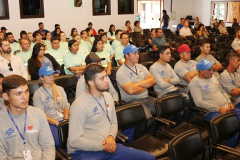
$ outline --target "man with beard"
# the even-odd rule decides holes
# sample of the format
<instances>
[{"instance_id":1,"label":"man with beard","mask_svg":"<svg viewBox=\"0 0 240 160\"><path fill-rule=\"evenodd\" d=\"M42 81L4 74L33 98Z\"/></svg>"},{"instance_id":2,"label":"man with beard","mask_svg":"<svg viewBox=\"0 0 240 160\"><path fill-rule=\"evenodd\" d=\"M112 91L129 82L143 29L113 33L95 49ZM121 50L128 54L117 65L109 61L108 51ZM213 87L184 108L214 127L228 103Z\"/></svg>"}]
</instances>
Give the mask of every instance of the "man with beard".
<instances>
[{"instance_id":1,"label":"man with beard","mask_svg":"<svg viewBox=\"0 0 240 160\"><path fill-rule=\"evenodd\" d=\"M220 78L220 82L223 87L227 93L231 95L234 100L233 104L234 104L236 108L240 109L240 74L235 71L239 68L240 62L240 55L236 53L229 53L226 58L226 62L228 63L227 69L226 69L221 73Z\"/></svg>"},{"instance_id":2,"label":"man with beard","mask_svg":"<svg viewBox=\"0 0 240 160\"><path fill-rule=\"evenodd\" d=\"M71 107L70 113L71 117L69 123L69 135L67 147L70 154L73 160L84 159L90 159L94 160L103 159L107 159L111 160L116 159L147 160L151 160L155 159L154 156L146 152L135 149L131 149L115 142L115 139L118 131L118 127L114 103L112 97L110 93L106 92L109 88L109 80L106 73L105 69L101 65L95 64L90 64L85 68L84 75L85 81L88 86L89 90L79 96L74 102Z\"/></svg>"},{"instance_id":3,"label":"man with beard","mask_svg":"<svg viewBox=\"0 0 240 160\"><path fill-rule=\"evenodd\" d=\"M14 39L14 34L13 36L12 32L8 32L7 34L6 32L8 42L9 42L13 53L16 51L21 50L19 43L15 42Z\"/></svg>"},{"instance_id":4,"label":"man with beard","mask_svg":"<svg viewBox=\"0 0 240 160\"><path fill-rule=\"evenodd\" d=\"M9 75L15 74L19 75L23 77L27 80L28 78L28 73L26 67L25 67L23 62L21 58L10 53L12 52L9 42L6 40L1 40L0 43L0 50L2 54L0 56L0 73L2 73L5 77Z\"/></svg>"},{"instance_id":5,"label":"man with beard","mask_svg":"<svg viewBox=\"0 0 240 160\"><path fill-rule=\"evenodd\" d=\"M236 34L236 36L234 40L231 45L234 51L238 53L239 55L240 53L240 28L239 28L235 30Z\"/></svg>"}]
</instances>

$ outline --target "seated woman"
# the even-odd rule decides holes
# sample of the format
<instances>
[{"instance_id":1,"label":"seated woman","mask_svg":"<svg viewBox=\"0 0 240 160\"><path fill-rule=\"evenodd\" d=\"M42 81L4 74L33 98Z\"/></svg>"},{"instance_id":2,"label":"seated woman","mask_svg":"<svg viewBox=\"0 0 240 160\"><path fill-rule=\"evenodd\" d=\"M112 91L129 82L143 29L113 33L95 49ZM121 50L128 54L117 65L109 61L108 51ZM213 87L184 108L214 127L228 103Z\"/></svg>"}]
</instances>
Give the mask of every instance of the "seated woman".
<instances>
[{"instance_id":1,"label":"seated woman","mask_svg":"<svg viewBox=\"0 0 240 160\"><path fill-rule=\"evenodd\" d=\"M101 64L104 68L105 66L105 68L107 75L110 75L111 73L111 62L108 54L105 52L103 42L102 40L95 40L91 52L93 52L99 56L100 58L104 58L105 59L101 61Z\"/></svg>"},{"instance_id":2,"label":"seated woman","mask_svg":"<svg viewBox=\"0 0 240 160\"><path fill-rule=\"evenodd\" d=\"M83 74L85 67L86 67L85 62L85 56L82 54L78 53L79 47L79 43L75 40L70 40L68 43L68 45L69 51L64 55L63 60L65 68L67 68L66 70L66 74L70 74L75 75L75 76L78 80Z\"/></svg>"},{"instance_id":3,"label":"seated woman","mask_svg":"<svg viewBox=\"0 0 240 160\"><path fill-rule=\"evenodd\" d=\"M155 29L151 29L151 33L149 37L147 38L147 42L149 46L149 49L150 47L152 51L152 39L155 38L156 34L155 33Z\"/></svg>"},{"instance_id":4,"label":"seated woman","mask_svg":"<svg viewBox=\"0 0 240 160\"><path fill-rule=\"evenodd\" d=\"M90 42L91 44L92 46L95 39L95 37L93 35L93 29L91 28L86 28L87 34L88 34L88 38L90 38L91 42Z\"/></svg>"},{"instance_id":5,"label":"seated woman","mask_svg":"<svg viewBox=\"0 0 240 160\"><path fill-rule=\"evenodd\" d=\"M44 66L39 69L39 75L41 83L42 86L38 89L35 92L33 96L33 106L40 108L46 115L49 124L55 143L55 147L57 148L60 146L59 141L58 130L57 126L58 126L60 122L68 120L69 116L69 108L70 106L68 102L66 94L63 88L59 86L57 86L54 82L54 74L59 74L59 71L54 71L48 66Z\"/></svg>"},{"instance_id":6,"label":"seated woman","mask_svg":"<svg viewBox=\"0 0 240 160\"><path fill-rule=\"evenodd\" d=\"M122 29L122 32L125 33L129 33L129 35L132 31L131 24L129 20L128 19L125 23L125 25Z\"/></svg>"},{"instance_id":7,"label":"seated woman","mask_svg":"<svg viewBox=\"0 0 240 160\"><path fill-rule=\"evenodd\" d=\"M134 32L140 32L140 34L143 34L143 30L140 26L140 22L139 21L135 21L134 24Z\"/></svg>"},{"instance_id":8,"label":"seated woman","mask_svg":"<svg viewBox=\"0 0 240 160\"><path fill-rule=\"evenodd\" d=\"M72 28L71 31L71 33L69 39L70 40L74 39L72 38L78 35L77 29L76 28Z\"/></svg>"},{"instance_id":9,"label":"seated woman","mask_svg":"<svg viewBox=\"0 0 240 160\"><path fill-rule=\"evenodd\" d=\"M107 39L111 42L115 40L116 39L115 32L115 27L112 23L109 28L109 31L107 33Z\"/></svg>"},{"instance_id":10,"label":"seated woman","mask_svg":"<svg viewBox=\"0 0 240 160\"><path fill-rule=\"evenodd\" d=\"M51 32L49 31L48 30L45 34L46 39L45 42L46 45L48 50L52 49L51 42L51 40L50 42L52 35L51 37Z\"/></svg>"},{"instance_id":11,"label":"seated woman","mask_svg":"<svg viewBox=\"0 0 240 160\"><path fill-rule=\"evenodd\" d=\"M205 25L201 24L198 26L197 32L197 36L199 39L203 39L208 38L209 34L207 30L204 26Z\"/></svg>"},{"instance_id":12,"label":"seated woman","mask_svg":"<svg viewBox=\"0 0 240 160\"><path fill-rule=\"evenodd\" d=\"M33 48L32 55L30 59L28 61L28 70L30 74L31 78L31 80L38 80L39 78L39 74L38 76L39 69L43 66L48 66L54 70L59 70L60 72L60 66L58 62L56 61L54 57L53 57L49 54L48 53L44 54L45 50L45 49L44 45L40 43L36 43ZM59 76L59 72L58 74L54 74L55 77Z\"/></svg>"},{"instance_id":13,"label":"seated woman","mask_svg":"<svg viewBox=\"0 0 240 160\"><path fill-rule=\"evenodd\" d=\"M106 52L107 54L110 58L111 61L114 56L114 52L111 45L109 44L111 43L108 43L106 34L104 33L100 35L100 38L103 42L104 47L103 52Z\"/></svg>"}]
</instances>

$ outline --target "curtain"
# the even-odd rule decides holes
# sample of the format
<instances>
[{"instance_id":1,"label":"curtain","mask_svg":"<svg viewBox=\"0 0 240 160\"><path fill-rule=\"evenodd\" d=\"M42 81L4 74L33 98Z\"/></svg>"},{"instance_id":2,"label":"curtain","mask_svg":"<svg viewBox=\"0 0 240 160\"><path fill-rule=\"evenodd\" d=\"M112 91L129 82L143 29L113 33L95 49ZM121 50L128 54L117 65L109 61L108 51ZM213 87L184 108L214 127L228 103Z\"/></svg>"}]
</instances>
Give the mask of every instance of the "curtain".
<instances>
[{"instance_id":1,"label":"curtain","mask_svg":"<svg viewBox=\"0 0 240 160\"><path fill-rule=\"evenodd\" d=\"M233 20L235 17L238 21L239 23L239 18L240 6L240 2L228 2L228 9L227 18L227 22L233 22Z\"/></svg>"}]
</instances>

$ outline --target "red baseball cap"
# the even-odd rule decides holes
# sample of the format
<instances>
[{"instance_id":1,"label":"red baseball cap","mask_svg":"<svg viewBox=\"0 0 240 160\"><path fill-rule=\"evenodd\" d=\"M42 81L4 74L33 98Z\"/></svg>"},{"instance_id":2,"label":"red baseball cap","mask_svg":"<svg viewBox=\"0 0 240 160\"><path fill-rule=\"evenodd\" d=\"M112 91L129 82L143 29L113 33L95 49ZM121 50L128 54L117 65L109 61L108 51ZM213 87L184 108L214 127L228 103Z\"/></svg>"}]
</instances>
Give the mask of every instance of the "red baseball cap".
<instances>
[{"instance_id":1,"label":"red baseball cap","mask_svg":"<svg viewBox=\"0 0 240 160\"><path fill-rule=\"evenodd\" d=\"M186 44L182 44L178 49L178 52L181 53L182 52L193 51L193 49L189 49L191 48Z\"/></svg>"}]
</instances>

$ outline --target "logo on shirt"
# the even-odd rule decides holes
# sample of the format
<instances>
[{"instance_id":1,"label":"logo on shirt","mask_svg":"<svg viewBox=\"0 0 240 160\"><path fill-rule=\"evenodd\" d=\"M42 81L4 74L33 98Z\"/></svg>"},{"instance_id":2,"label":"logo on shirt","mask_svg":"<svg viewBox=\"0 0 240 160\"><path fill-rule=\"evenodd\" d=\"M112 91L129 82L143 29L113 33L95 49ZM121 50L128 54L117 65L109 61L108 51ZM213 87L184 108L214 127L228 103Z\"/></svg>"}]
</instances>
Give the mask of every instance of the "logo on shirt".
<instances>
[{"instance_id":1,"label":"logo on shirt","mask_svg":"<svg viewBox=\"0 0 240 160\"><path fill-rule=\"evenodd\" d=\"M207 90L209 89L209 85L207 84L203 87Z\"/></svg>"},{"instance_id":2,"label":"logo on shirt","mask_svg":"<svg viewBox=\"0 0 240 160\"><path fill-rule=\"evenodd\" d=\"M186 68L189 72L191 70L190 67L186 67Z\"/></svg>"},{"instance_id":3,"label":"logo on shirt","mask_svg":"<svg viewBox=\"0 0 240 160\"><path fill-rule=\"evenodd\" d=\"M2 108L0 105L0 110L1 112Z\"/></svg>"},{"instance_id":4,"label":"logo on shirt","mask_svg":"<svg viewBox=\"0 0 240 160\"><path fill-rule=\"evenodd\" d=\"M28 130L32 130L33 128L33 126L28 126Z\"/></svg>"},{"instance_id":5,"label":"logo on shirt","mask_svg":"<svg viewBox=\"0 0 240 160\"><path fill-rule=\"evenodd\" d=\"M101 113L99 112L98 111L98 107L96 105L93 109L93 114L96 115Z\"/></svg>"},{"instance_id":6,"label":"logo on shirt","mask_svg":"<svg viewBox=\"0 0 240 160\"><path fill-rule=\"evenodd\" d=\"M218 83L215 83L216 86L218 86Z\"/></svg>"},{"instance_id":7,"label":"logo on shirt","mask_svg":"<svg viewBox=\"0 0 240 160\"><path fill-rule=\"evenodd\" d=\"M15 131L16 130L12 127L10 128L5 132L7 136L6 139L12 138L16 136L17 135L12 135Z\"/></svg>"},{"instance_id":8,"label":"logo on shirt","mask_svg":"<svg viewBox=\"0 0 240 160\"><path fill-rule=\"evenodd\" d=\"M160 72L161 76L164 76L165 74L164 70L163 70Z\"/></svg>"},{"instance_id":9,"label":"logo on shirt","mask_svg":"<svg viewBox=\"0 0 240 160\"><path fill-rule=\"evenodd\" d=\"M47 102L49 102L51 99L49 96L44 100Z\"/></svg>"},{"instance_id":10,"label":"logo on shirt","mask_svg":"<svg viewBox=\"0 0 240 160\"><path fill-rule=\"evenodd\" d=\"M134 76L133 72L130 72L130 78Z\"/></svg>"}]
</instances>

